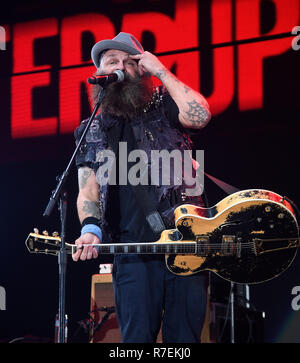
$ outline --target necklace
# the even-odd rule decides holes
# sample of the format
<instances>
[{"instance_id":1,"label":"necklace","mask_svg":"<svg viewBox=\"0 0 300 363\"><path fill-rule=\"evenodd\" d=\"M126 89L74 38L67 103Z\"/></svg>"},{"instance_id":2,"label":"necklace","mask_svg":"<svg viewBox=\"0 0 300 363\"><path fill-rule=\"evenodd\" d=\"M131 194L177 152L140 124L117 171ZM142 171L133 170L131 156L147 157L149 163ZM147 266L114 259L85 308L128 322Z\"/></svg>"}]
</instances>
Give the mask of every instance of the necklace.
<instances>
[{"instance_id":1,"label":"necklace","mask_svg":"<svg viewBox=\"0 0 300 363\"><path fill-rule=\"evenodd\" d=\"M145 113L149 111L152 107L158 108L161 103L162 99L162 94L160 94L159 87L156 87L153 93L150 101L144 106L143 111Z\"/></svg>"}]
</instances>

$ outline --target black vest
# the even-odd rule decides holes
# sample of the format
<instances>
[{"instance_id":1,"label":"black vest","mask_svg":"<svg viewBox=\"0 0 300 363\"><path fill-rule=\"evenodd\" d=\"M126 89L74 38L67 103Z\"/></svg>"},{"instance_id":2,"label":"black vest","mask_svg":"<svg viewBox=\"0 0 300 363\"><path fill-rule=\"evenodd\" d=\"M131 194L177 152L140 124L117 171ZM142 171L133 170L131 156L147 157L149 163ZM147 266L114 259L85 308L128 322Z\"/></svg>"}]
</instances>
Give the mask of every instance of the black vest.
<instances>
[{"instance_id":1,"label":"black vest","mask_svg":"<svg viewBox=\"0 0 300 363\"><path fill-rule=\"evenodd\" d=\"M151 108L134 119L130 121L137 148L142 151L148 162L148 177L150 183L151 169L154 162L153 155L157 155L162 151L171 155L181 155L181 161L183 162L187 155L191 155L192 144L188 135L181 126L178 120L178 127L174 126L168 119L165 112L163 99L164 95L162 93L157 102L155 102ZM116 150L115 146L109 143L109 134L112 128L120 128L123 122L128 122L123 119L100 114L94 120L79 151L76 161L77 167L88 166L94 170L99 184L99 206L101 218L101 226L103 234L103 242L109 242L116 239L113 229L105 217L106 212L109 201L109 183L103 181L103 173L99 171L104 165L108 173L104 176L108 181L108 177L114 165L107 162L106 156L111 154ZM157 183L155 187L158 209L167 228L174 228L174 209L179 205L184 203L195 204L203 206L203 202L200 194L201 190L195 195L191 196L187 195L187 188L192 188L186 179L186 176L180 175L181 181L176 180L179 176L173 171L174 163L170 163L170 181L168 185ZM75 137L77 143L80 138L82 133L87 123L86 119L75 131ZM163 176L164 168L162 162L158 161L156 169L159 173L159 177ZM195 170L193 170L193 176L195 176Z\"/></svg>"}]
</instances>

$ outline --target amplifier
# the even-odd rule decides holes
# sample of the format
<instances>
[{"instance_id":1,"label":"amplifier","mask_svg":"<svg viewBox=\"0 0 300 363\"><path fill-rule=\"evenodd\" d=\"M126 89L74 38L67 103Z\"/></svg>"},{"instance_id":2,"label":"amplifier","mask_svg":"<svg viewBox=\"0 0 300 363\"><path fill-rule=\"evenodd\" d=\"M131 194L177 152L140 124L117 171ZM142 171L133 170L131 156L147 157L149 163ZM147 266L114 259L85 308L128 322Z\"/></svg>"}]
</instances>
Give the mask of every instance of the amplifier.
<instances>
[{"instance_id":1,"label":"amplifier","mask_svg":"<svg viewBox=\"0 0 300 363\"><path fill-rule=\"evenodd\" d=\"M121 335L114 309L114 295L112 281L112 273L104 273L102 274L96 274L92 275L91 294L91 317L94 323L90 331L90 343L117 343L121 342Z\"/></svg>"},{"instance_id":2,"label":"amplifier","mask_svg":"<svg viewBox=\"0 0 300 363\"><path fill-rule=\"evenodd\" d=\"M122 339L115 312L114 311L114 296L112 280L112 274L110 273L92 274L91 295L91 317L94 323L92 328L90 330L90 343L120 343ZM210 342L209 331L209 304L207 304L207 308L206 317L201 337L202 342ZM157 343L162 343L162 334L160 329L157 340Z\"/></svg>"}]
</instances>

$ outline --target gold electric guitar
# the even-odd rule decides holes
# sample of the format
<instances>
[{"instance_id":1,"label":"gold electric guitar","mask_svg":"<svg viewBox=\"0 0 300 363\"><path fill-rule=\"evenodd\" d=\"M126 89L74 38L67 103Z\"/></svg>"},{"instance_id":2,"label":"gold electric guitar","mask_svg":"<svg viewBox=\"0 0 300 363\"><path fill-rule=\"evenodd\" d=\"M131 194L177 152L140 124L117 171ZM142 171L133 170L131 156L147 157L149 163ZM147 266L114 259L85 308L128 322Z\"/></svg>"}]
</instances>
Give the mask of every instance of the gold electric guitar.
<instances>
[{"instance_id":1,"label":"gold electric guitar","mask_svg":"<svg viewBox=\"0 0 300 363\"><path fill-rule=\"evenodd\" d=\"M159 240L155 242L135 243L114 243L94 245L100 253L111 254L165 254L165 259L168 269L175 274L185 276L206 270L212 271L221 277L232 282L252 284L269 280L279 275L289 267L295 258L299 244L299 230L294 211L290 203L283 197L271 191L256 189L250 189L231 194L211 208L204 208L189 204L183 204L175 209L175 228L163 231ZM26 245L29 251L35 253L44 253L57 255L60 248L60 238L57 234L50 236L46 233L40 235L36 229L35 233L30 233L26 241ZM77 247L73 244L65 243L68 254L76 252Z\"/></svg>"}]
</instances>

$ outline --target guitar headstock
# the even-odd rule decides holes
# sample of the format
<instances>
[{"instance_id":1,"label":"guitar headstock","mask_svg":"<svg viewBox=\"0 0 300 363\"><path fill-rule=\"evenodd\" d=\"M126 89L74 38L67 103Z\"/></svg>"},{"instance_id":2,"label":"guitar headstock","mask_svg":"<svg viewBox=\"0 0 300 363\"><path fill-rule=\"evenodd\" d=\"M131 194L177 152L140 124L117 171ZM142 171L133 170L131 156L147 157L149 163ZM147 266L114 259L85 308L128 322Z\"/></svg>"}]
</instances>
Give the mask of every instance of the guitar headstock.
<instances>
[{"instance_id":1,"label":"guitar headstock","mask_svg":"<svg viewBox=\"0 0 300 363\"><path fill-rule=\"evenodd\" d=\"M61 239L59 236L58 232L53 232L51 236L49 235L48 231L44 231L40 234L38 229L34 227L34 233L30 233L27 238L25 242L25 244L27 248L30 253L39 253L52 255L57 256L59 252L61 243Z\"/></svg>"}]
</instances>

